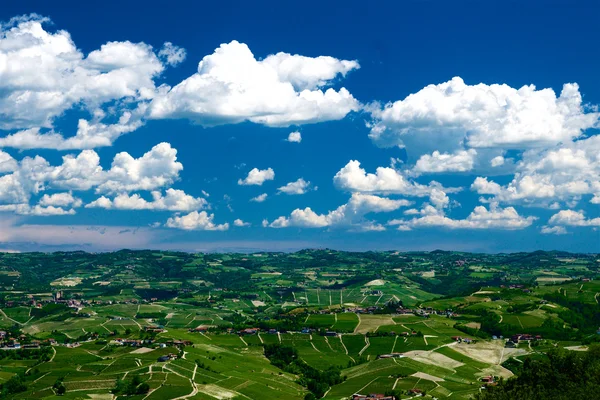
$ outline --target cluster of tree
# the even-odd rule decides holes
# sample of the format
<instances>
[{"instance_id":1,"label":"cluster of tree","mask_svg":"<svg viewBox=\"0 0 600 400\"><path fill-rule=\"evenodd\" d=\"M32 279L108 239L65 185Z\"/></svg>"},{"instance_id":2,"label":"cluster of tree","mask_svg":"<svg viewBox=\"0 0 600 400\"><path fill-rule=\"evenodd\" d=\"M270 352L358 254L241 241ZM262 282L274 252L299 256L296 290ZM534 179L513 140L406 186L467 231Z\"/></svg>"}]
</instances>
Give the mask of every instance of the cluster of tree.
<instances>
[{"instance_id":1,"label":"cluster of tree","mask_svg":"<svg viewBox=\"0 0 600 400\"><path fill-rule=\"evenodd\" d=\"M160 300L168 300L174 298L178 296L178 290L162 289L157 289L151 288L149 289L136 289L135 291L137 295L146 300L150 300L154 298Z\"/></svg>"},{"instance_id":2,"label":"cluster of tree","mask_svg":"<svg viewBox=\"0 0 600 400\"><path fill-rule=\"evenodd\" d=\"M368 282L369 282L377 278L376 276L365 271L364 274L357 275L346 280L342 283L335 283L328 286L328 289L341 289L352 286L352 287L361 286Z\"/></svg>"},{"instance_id":3,"label":"cluster of tree","mask_svg":"<svg viewBox=\"0 0 600 400\"><path fill-rule=\"evenodd\" d=\"M414 393L412 393L408 390L404 391L398 390L391 389L393 390L386 390L384 393L385 396L392 396L397 399L401 399L403 394L407 396L414 397ZM424 390L419 394L423 397L427 396L427 392Z\"/></svg>"},{"instance_id":4,"label":"cluster of tree","mask_svg":"<svg viewBox=\"0 0 600 400\"><path fill-rule=\"evenodd\" d=\"M212 273L205 276L202 275L198 278L204 278L213 283L215 287L225 287L231 290L240 290L238 291L248 290L252 287L251 282L251 272L246 270L228 271L219 270L218 273Z\"/></svg>"},{"instance_id":5,"label":"cluster of tree","mask_svg":"<svg viewBox=\"0 0 600 400\"><path fill-rule=\"evenodd\" d=\"M500 286L501 282L501 273L495 274L492 278L486 279L473 279L469 277L471 271L467 268L462 268L456 267L455 269L449 270L447 275L437 275L435 280L416 275L407 277L420 285L422 290L433 293L440 294L449 297L464 296L469 295L483 286Z\"/></svg>"},{"instance_id":6,"label":"cluster of tree","mask_svg":"<svg viewBox=\"0 0 600 400\"><path fill-rule=\"evenodd\" d=\"M145 381L144 383L139 375L135 375L131 379L125 380L121 379L117 380L115 387L111 390L112 394L129 396L132 395L146 394L150 389L149 385Z\"/></svg>"},{"instance_id":7,"label":"cluster of tree","mask_svg":"<svg viewBox=\"0 0 600 400\"><path fill-rule=\"evenodd\" d=\"M278 344L269 344L264 346L265 356L269 359L272 364L285 371L300 376L298 383L307 388L310 392L304 399L309 400L323 397L332 385L338 384L344 381L340 373L340 368L332 367L324 371L319 370L309 365L299 358L297 349L291 346Z\"/></svg>"},{"instance_id":8,"label":"cluster of tree","mask_svg":"<svg viewBox=\"0 0 600 400\"><path fill-rule=\"evenodd\" d=\"M386 303L382 306L378 308L374 311L374 314L394 314L399 307L403 307L403 304L401 300L395 301L391 300Z\"/></svg>"},{"instance_id":9,"label":"cluster of tree","mask_svg":"<svg viewBox=\"0 0 600 400\"><path fill-rule=\"evenodd\" d=\"M544 298L549 301L554 302L566 308L566 310L560 311L559 314L560 318L583 333L595 333L600 325L600 304L593 304L583 303L577 300L573 300L563 295L556 293L544 294Z\"/></svg>"},{"instance_id":10,"label":"cluster of tree","mask_svg":"<svg viewBox=\"0 0 600 400\"><path fill-rule=\"evenodd\" d=\"M136 320L137 319L164 319L167 315L161 312L140 312L135 315Z\"/></svg>"},{"instance_id":11,"label":"cluster of tree","mask_svg":"<svg viewBox=\"0 0 600 400\"><path fill-rule=\"evenodd\" d=\"M359 357L354 357L354 358L348 361L347 366L346 368L350 368L354 366L366 363L369 361L367 357L363 356L357 356Z\"/></svg>"},{"instance_id":12,"label":"cluster of tree","mask_svg":"<svg viewBox=\"0 0 600 400\"><path fill-rule=\"evenodd\" d=\"M581 332L576 331L568 327L565 327L563 322L559 320L551 318L547 318L540 327L533 327L524 332L522 327L504 322L500 323L500 316L493 312L483 309L469 310L469 312L478 316L477 320L481 323L481 329L476 329L468 327L463 324L456 324L455 328L475 337L484 338L489 338L491 335L509 337L515 334L526 333L543 336L545 338L559 340L574 340L580 338Z\"/></svg>"},{"instance_id":13,"label":"cluster of tree","mask_svg":"<svg viewBox=\"0 0 600 400\"><path fill-rule=\"evenodd\" d=\"M53 352L50 346L46 346L38 349L22 349L7 351L0 351L0 359L23 360L38 360L39 363L49 361Z\"/></svg>"},{"instance_id":14,"label":"cluster of tree","mask_svg":"<svg viewBox=\"0 0 600 400\"><path fill-rule=\"evenodd\" d=\"M64 395L66 392L66 388L63 382L64 378L65 377L60 377L62 378L57 379L53 386L53 388L56 394L59 395Z\"/></svg>"},{"instance_id":15,"label":"cluster of tree","mask_svg":"<svg viewBox=\"0 0 600 400\"><path fill-rule=\"evenodd\" d=\"M538 359L526 359L518 376L501 382L496 386L491 386L474 397L478 400L561 400L584 399L600 399L600 345L592 345L587 352L577 352L560 349L549 351L546 358Z\"/></svg>"},{"instance_id":16,"label":"cluster of tree","mask_svg":"<svg viewBox=\"0 0 600 400\"><path fill-rule=\"evenodd\" d=\"M70 310L66 304L58 304L50 303L45 305L41 308L31 308L31 316L34 317L41 318L46 317L52 315L58 315Z\"/></svg>"},{"instance_id":17,"label":"cluster of tree","mask_svg":"<svg viewBox=\"0 0 600 400\"><path fill-rule=\"evenodd\" d=\"M247 319L245 316L237 313L231 313L233 314L229 314L222 316L223 320L230 322L235 326L243 324Z\"/></svg>"},{"instance_id":18,"label":"cluster of tree","mask_svg":"<svg viewBox=\"0 0 600 400\"><path fill-rule=\"evenodd\" d=\"M509 313L520 313L532 310L538 307L536 304L532 302L528 302L530 303L514 304L513 304L507 307L506 311Z\"/></svg>"},{"instance_id":19,"label":"cluster of tree","mask_svg":"<svg viewBox=\"0 0 600 400\"><path fill-rule=\"evenodd\" d=\"M17 374L12 377L7 381L1 384L0 385L0 398L4 398L10 395L23 392L27 390L27 386L24 380L24 378L21 374Z\"/></svg>"}]
</instances>

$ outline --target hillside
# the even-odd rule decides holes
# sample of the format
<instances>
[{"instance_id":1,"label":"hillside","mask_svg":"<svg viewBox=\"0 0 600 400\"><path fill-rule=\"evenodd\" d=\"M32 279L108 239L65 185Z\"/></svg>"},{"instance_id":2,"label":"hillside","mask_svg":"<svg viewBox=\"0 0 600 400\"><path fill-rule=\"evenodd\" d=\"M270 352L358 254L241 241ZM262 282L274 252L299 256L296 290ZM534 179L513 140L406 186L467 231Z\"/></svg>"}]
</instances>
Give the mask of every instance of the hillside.
<instances>
[{"instance_id":1,"label":"hillside","mask_svg":"<svg viewBox=\"0 0 600 400\"><path fill-rule=\"evenodd\" d=\"M533 378L529 371L554 360L557 355L569 360L600 338L599 263L596 255L545 252L489 255L454 252L341 252L324 249L290 253L224 254L195 254L152 251L123 251L102 254L56 253L0 254L0 348L0 383L4 397L13 399L54 398L57 394L70 399L257 399L348 398L354 394L385 393L402 399L422 395L427 398L470 399L496 399L515 390L525 390Z\"/></svg>"}]
</instances>

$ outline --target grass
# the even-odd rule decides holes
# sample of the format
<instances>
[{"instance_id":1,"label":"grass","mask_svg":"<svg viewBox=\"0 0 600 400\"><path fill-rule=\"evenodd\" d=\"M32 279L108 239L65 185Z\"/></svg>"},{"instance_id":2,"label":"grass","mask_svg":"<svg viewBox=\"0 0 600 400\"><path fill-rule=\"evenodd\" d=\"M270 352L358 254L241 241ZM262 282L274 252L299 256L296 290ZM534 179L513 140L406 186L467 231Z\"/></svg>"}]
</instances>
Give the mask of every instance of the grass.
<instances>
[{"instance_id":1,"label":"grass","mask_svg":"<svg viewBox=\"0 0 600 400\"><path fill-rule=\"evenodd\" d=\"M349 332L353 332L356 328L359 322L357 315L353 313L341 313L337 315L337 319L333 325L333 329L337 331Z\"/></svg>"},{"instance_id":2,"label":"grass","mask_svg":"<svg viewBox=\"0 0 600 400\"><path fill-rule=\"evenodd\" d=\"M331 328L335 323L335 316L331 314L310 314L307 320L308 324L316 328Z\"/></svg>"},{"instance_id":3,"label":"grass","mask_svg":"<svg viewBox=\"0 0 600 400\"><path fill-rule=\"evenodd\" d=\"M27 322L30 318L30 312L31 308L27 307L11 307L3 309L4 313L10 318L18 322L23 323Z\"/></svg>"}]
</instances>

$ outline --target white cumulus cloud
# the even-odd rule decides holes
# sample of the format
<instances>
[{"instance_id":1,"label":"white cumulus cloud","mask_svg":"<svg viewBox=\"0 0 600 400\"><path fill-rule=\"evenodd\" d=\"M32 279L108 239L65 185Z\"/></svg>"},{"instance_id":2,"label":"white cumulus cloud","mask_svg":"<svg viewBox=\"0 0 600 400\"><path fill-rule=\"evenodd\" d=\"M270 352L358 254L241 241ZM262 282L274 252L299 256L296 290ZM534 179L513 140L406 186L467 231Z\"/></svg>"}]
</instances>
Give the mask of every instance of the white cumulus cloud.
<instances>
[{"instance_id":1,"label":"white cumulus cloud","mask_svg":"<svg viewBox=\"0 0 600 400\"><path fill-rule=\"evenodd\" d=\"M260 186L266 181L272 180L276 177L274 171L271 167L264 170L261 170L257 168L252 168L254 169L250 170L246 178L238 180L238 185L256 185Z\"/></svg>"},{"instance_id":2,"label":"white cumulus cloud","mask_svg":"<svg viewBox=\"0 0 600 400\"><path fill-rule=\"evenodd\" d=\"M282 216L269 223L263 220L263 226L268 226L274 228L299 227L313 228L330 227L346 227L352 229L367 231L378 230L385 230L385 227L372 221L365 220L364 215L374 212L390 212L413 203L403 199L397 200L366 194L354 193L347 203L326 214L317 214L309 207L292 211L289 217Z\"/></svg>"},{"instance_id":3,"label":"white cumulus cloud","mask_svg":"<svg viewBox=\"0 0 600 400\"><path fill-rule=\"evenodd\" d=\"M483 206L478 206L464 219L454 219L447 217L444 213L437 210L433 212L421 212L422 216L407 220L393 220L387 223L390 225L397 225L399 230L408 230L419 227L443 227L451 229L494 229L515 230L527 228L537 219L533 216L525 217L521 216L513 207L501 208L495 204L491 204L489 210Z\"/></svg>"},{"instance_id":4,"label":"white cumulus cloud","mask_svg":"<svg viewBox=\"0 0 600 400\"><path fill-rule=\"evenodd\" d=\"M39 201L39 205L47 207L47 206L66 207L70 206L74 208L80 207L82 204L82 200L73 196L71 192L64 192L62 193L56 193L51 195L45 194L42 197Z\"/></svg>"},{"instance_id":5,"label":"white cumulus cloud","mask_svg":"<svg viewBox=\"0 0 600 400\"><path fill-rule=\"evenodd\" d=\"M196 73L173 87L163 91L153 99L150 108L150 118L186 118L205 126L211 126L249 121L270 126L286 126L342 119L350 112L359 110L359 102L343 87L337 91L332 88L324 89L338 76L345 76L349 71L360 68L356 61L339 60L332 57L318 57L314 58L280 53L257 60L246 44L233 41L217 48L214 53L203 58Z\"/></svg>"},{"instance_id":6,"label":"white cumulus cloud","mask_svg":"<svg viewBox=\"0 0 600 400\"><path fill-rule=\"evenodd\" d=\"M372 125L370 136L376 144L382 146L407 145L408 149L413 141L429 142L438 145L445 143L449 148L458 146L463 140L469 147L482 148L496 147L507 148L536 147L553 144L579 137L583 130L597 126L599 113L585 111L577 84L565 84L559 96L551 89L537 90L533 84L516 89L504 84L487 84L468 85L458 76L447 82L428 86L402 100L391 103L382 108L373 108L372 113L375 121Z\"/></svg>"},{"instance_id":7,"label":"white cumulus cloud","mask_svg":"<svg viewBox=\"0 0 600 400\"><path fill-rule=\"evenodd\" d=\"M561 210L550 218L548 222L553 225L580 226L578 227L589 226L600 227L600 217L594 218L586 218L584 211L566 210Z\"/></svg>"},{"instance_id":8,"label":"white cumulus cloud","mask_svg":"<svg viewBox=\"0 0 600 400\"><path fill-rule=\"evenodd\" d=\"M287 140L288 142L299 143L302 141L302 137L300 132L298 131L294 131L296 132L291 132L288 136Z\"/></svg>"},{"instance_id":9,"label":"white cumulus cloud","mask_svg":"<svg viewBox=\"0 0 600 400\"><path fill-rule=\"evenodd\" d=\"M255 202L261 203L265 201L267 199L268 195L266 192L255 197L250 199L250 201Z\"/></svg>"},{"instance_id":10,"label":"white cumulus cloud","mask_svg":"<svg viewBox=\"0 0 600 400\"><path fill-rule=\"evenodd\" d=\"M127 41L109 42L85 55L76 45L68 32L64 30L51 31L46 29L50 24L48 19L33 14L12 19L9 23L0 25L0 128L11 133L0 142L0 146L22 148L82 149L110 145L122 134L133 131L142 125L141 117L145 110L145 105L157 92L154 80L165 70L165 65L148 44ZM80 119L75 137L53 131L55 119L74 107L79 107L93 116L90 120ZM166 56L165 64L173 64L174 56ZM171 46L171 53L176 52L176 48ZM108 122L118 118L118 123Z\"/></svg>"},{"instance_id":11,"label":"white cumulus cloud","mask_svg":"<svg viewBox=\"0 0 600 400\"><path fill-rule=\"evenodd\" d=\"M420 156L412 170L413 173L422 174L429 173L462 172L470 171L473 169L477 152L474 148L467 150L462 150L451 154L447 153L441 153L438 151L434 151L431 155L427 154Z\"/></svg>"},{"instance_id":12,"label":"white cumulus cloud","mask_svg":"<svg viewBox=\"0 0 600 400\"><path fill-rule=\"evenodd\" d=\"M70 154L63 156L61 165L53 166L46 160L39 156L33 157L26 157L19 161L16 169L11 173L0 176L0 204L20 204L29 203L31 196L51 189L56 190L83 191L94 189L96 193L105 193L110 194L144 190L152 190L170 185L179 178L179 173L183 168L182 164L177 161L177 151L167 143L162 143L155 146L138 159L125 152L118 153L114 158L110 169L106 170L101 167L99 154L92 150L85 150L77 155ZM42 197L43 202L48 204L52 202L65 201L66 195Z\"/></svg>"},{"instance_id":13,"label":"white cumulus cloud","mask_svg":"<svg viewBox=\"0 0 600 400\"><path fill-rule=\"evenodd\" d=\"M565 143L545 149L525 152L522 158L516 165L516 171L511 182L505 185L501 185L485 177L477 177L470 188L478 194L492 196L493 201L512 203L520 202L547 207L551 204L559 201L567 204L573 201L577 202L583 195L594 196L589 200L594 204L594 199L600 192L600 136L596 135L583 139Z\"/></svg>"},{"instance_id":14,"label":"white cumulus cloud","mask_svg":"<svg viewBox=\"0 0 600 400\"><path fill-rule=\"evenodd\" d=\"M562 226L543 226L539 231L543 234L549 234L560 235L567 234L567 230Z\"/></svg>"},{"instance_id":15,"label":"white cumulus cloud","mask_svg":"<svg viewBox=\"0 0 600 400\"><path fill-rule=\"evenodd\" d=\"M427 196L433 188L442 186L434 182L428 185L420 184L411 180L399 171L390 167L378 167L375 173L367 173L366 170L360 167L360 162L355 160L350 160L334 177L334 184L340 189L352 192L399 194L413 196ZM452 189L443 189L447 192L456 191Z\"/></svg>"},{"instance_id":16,"label":"white cumulus cloud","mask_svg":"<svg viewBox=\"0 0 600 400\"><path fill-rule=\"evenodd\" d=\"M234 226L239 227L247 227L251 225L251 224L240 219L235 219L234 222Z\"/></svg>"},{"instance_id":17,"label":"white cumulus cloud","mask_svg":"<svg viewBox=\"0 0 600 400\"><path fill-rule=\"evenodd\" d=\"M302 177L297 180L289 183L284 186L277 188L278 192L290 195L299 195L307 193L311 189L311 184L309 181L305 181Z\"/></svg>"},{"instance_id":18,"label":"white cumulus cloud","mask_svg":"<svg viewBox=\"0 0 600 400\"><path fill-rule=\"evenodd\" d=\"M10 204L6 205L0 205L0 212L12 212L18 215L35 216L52 216L73 215L76 213L74 209L70 209L68 210L61 207L36 205L32 206L28 204Z\"/></svg>"},{"instance_id":19,"label":"white cumulus cloud","mask_svg":"<svg viewBox=\"0 0 600 400\"><path fill-rule=\"evenodd\" d=\"M181 190L168 188L164 197L160 191L151 191L152 201L149 201L143 198L138 194L132 194L122 193L118 195L112 200L103 196L85 206L87 208L98 208L128 210L157 210L180 211L189 211L201 209L207 206L207 201L203 198L196 198L187 194Z\"/></svg>"},{"instance_id":20,"label":"white cumulus cloud","mask_svg":"<svg viewBox=\"0 0 600 400\"><path fill-rule=\"evenodd\" d=\"M185 60L186 56L186 50L178 46L174 45L170 42L165 42L158 54L159 57L165 59L166 63L172 66L176 66Z\"/></svg>"},{"instance_id":21,"label":"white cumulus cloud","mask_svg":"<svg viewBox=\"0 0 600 400\"><path fill-rule=\"evenodd\" d=\"M213 222L214 218L214 214L209 214L205 211L195 211L183 216L176 216L168 219L165 225L167 227L185 230L194 230L217 231L224 231L229 229L229 223L220 224L216 224Z\"/></svg>"}]
</instances>

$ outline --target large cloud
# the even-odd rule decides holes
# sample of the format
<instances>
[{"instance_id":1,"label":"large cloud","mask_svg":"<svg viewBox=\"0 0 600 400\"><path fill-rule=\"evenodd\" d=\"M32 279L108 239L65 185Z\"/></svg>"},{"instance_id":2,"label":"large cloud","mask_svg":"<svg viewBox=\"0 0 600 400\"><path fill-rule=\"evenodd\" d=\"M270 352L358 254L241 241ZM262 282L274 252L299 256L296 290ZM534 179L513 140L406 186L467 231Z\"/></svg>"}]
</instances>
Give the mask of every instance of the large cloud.
<instances>
[{"instance_id":1,"label":"large cloud","mask_svg":"<svg viewBox=\"0 0 600 400\"><path fill-rule=\"evenodd\" d=\"M443 227L451 229L496 229L515 230L527 228L537 219L533 216L525 217L521 216L513 207L501 208L495 204L491 204L489 210L483 206L478 206L464 219L451 219L438 209L434 209L430 208L421 213L422 216L407 220L393 220L388 223L390 225L397 225L399 230L409 230L419 227Z\"/></svg>"},{"instance_id":2,"label":"large cloud","mask_svg":"<svg viewBox=\"0 0 600 400\"><path fill-rule=\"evenodd\" d=\"M566 210L561 210L549 219L549 224L554 225L579 226L595 226L600 227L600 217L588 219L585 215L583 211Z\"/></svg>"},{"instance_id":3,"label":"large cloud","mask_svg":"<svg viewBox=\"0 0 600 400\"><path fill-rule=\"evenodd\" d=\"M68 207L70 206L75 208L80 207L83 203L81 199L74 197L71 192L65 192L61 193L56 193L51 195L45 194L42 197L39 201L39 205L43 206Z\"/></svg>"},{"instance_id":4,"label":"large cloud","mask_svg":"<svg viewBox=\"0 0 600 400\"><path fill-rule=\"evenodd\" d=\"M229 223L220 224L216 224L213 222L214 214L209 214L205 211L197 212L199 211L195 211L183 216L176 216L168 219L165 226L184 230L196 230L219 231L229 230Z\"/></svg>"},{"instance_id":5,"label":"large cloud","mask_svg":"<svg viewBox=\"0 0 600 400\"><path fill-rule=\"evenodd\" d=\"M340 189L352 192L395 194L399 194L413 196L427 196L433 188L442 188L437 182L433 182L428 185L423 185L413 181L406 177L402 172L390 167L378 167L375 173L367 173L366 170L360 167L360 162L355 160L350 160L334 177L334 184ZM446 191L456 191L451 189L446 189Z\"/></svg>"},{"instance_id":6,"label":"large cloud","mask_svg":"<svg viewBox=\"0 0 600 400\"><path fill-rule=\"evenodd\" d=\"M127 210L157 210L180 211L189 211L201 209L207 206L207 201L203 198L196 198L187 194L184 191L168 188L164 197L160 191L151 191L152 201L148 201L138 194L130 195L126 193L122 193L118 195L112 200L104 196L101 197L87 205L86 208L97 208Z\"/></svg>"},{"instance_id":7,"label":"large cloud","mask_svg":"<svg viewBox=\"0 0 600 400\"><path fill-rule=\"evenodd\" d=\"M412 172L416 174L438 173L451 172L465 172L470 171L473 169L477 153L475 149L470 149L456 152L451 154L434 151L431 155L427 154L421 156L417 161L415 165L412 169Z\"/></svg>"},{"instance_id":8,"label":"large cloud","mask_svg":"<svg viewBox=\"0 0 600 400\"><path fill-rule=\"evenodd\" d=\"M487 84L468 85L458 76L449 81L436 85L430 85L404 99L388 104L382 108L372 107L373 123L370 136L376 144L382 146L407 145L409 153L413 144L423 145L429 143L438 147L443 143L447 150L454 150L465 144L470 147L481 148L497 147L517 149L550 145L579 137L583 130L597 126L599 113L585 111L577 84L565 84L559 97L552 89L538 90L532 85L516 89L504 84Z\"/></svg>"},{"instance_id":9,"label":"large cloud","mask_svg":"<svg viewBox=\"0 0 600 400\"><path fill-rule=\"evenodd\" d=\"M132 131L141 125L140 116L136 104L150 100L156 94L154 79L164 71L164 64L154 52L151 46L144 43L120 42L109 42L86 55L77 48L69 33L63 30L52 32L46 30L43 24L49 20L35 15L13 18L9 23L0 26L0 129L9 130L23 129L0 141L0 146L10 146L20 148L36 147L35 140L39 140L39 147L62 149L79 149L110 145L121 134ZM92 116L91 120L80 120L76 136L68 138L52 130L55 119L76 106L83 106ZM161 53L168 63L172 64L178 48L172 46ZM106 103L112 103L111 113L107 114ZM116 116L121 118L117 123L107 122Z\"/></svg>"},{"instance_id":10,"label":"large cloud","mask_svg":"<svg viewBox=\"0 0 600 400\"><path fill-rule=\"evenodd\" d=\"M51 216L74 215L76 211L72 208L68 210L61 207L49 206L44 207L40 205L31 206L28 204L10 204L6 205L0 205L0 212L12 212L18 215L37 216Z\"/></svg>"},{"instance_id":11,"label":"large cloud","mask_svg":"<svg viewBox=\"0 0 600 400\"><path fill-rule=\"evenodd\" d=\"M347 227L352 229L365 230L383 230L386 228L372 221L365 220L364 216L369 213L376 212L390 212L413 203L406 200L395 200L366 194L354 193L347 203L326 214L317 214L309 207L292 211L289 217L280 217L270 223L264 220L263 225L275 228L298 227L314 228L329 227Z\"/></svg>"},{"instance_id":12,"label":"large cloud","mask_svg":"<svg viewBox=\"0 0 600 400\"><path fill-rule=\"evenodd\" d=\"M0 176L0 204L28 204L31 196L49 189L84 191L94 189L98 193L118 193L142 190L152 190L170 185L179 178L179 173L183 168L182 164L177 161L177 151L171 147L169 143L160 143L139 158L135 158L125 152L118 153L114 158L110 169L104 170L100 164L100 158L94 150L85 150L77 155L64 155L62 165L53 166L46 160L39 156L33 157L26 157L19 162L14 172ZM43 201L57 200L49 198Z\"/></svg>"},{"instance_id":13,"label":"large cloud","mask_svg":"<svg viewBox=\"0 0 600 400\"><path fill-rule=\"evenodd\" d=\"M349 112L359 110L359 103L344 87L337 91L332 88L323 89L339 75L344 76L350 71L360 67L356 61L339 60L331 57L319 57L315 58L280 53L268 56L262 60L257 60L246 44L233 41L217 48L213 54L204 57L198 66L198 72L153 99L150 109L150 118L186 118L205 126L209 126L250 121L270 126L285 126L343 119Z\"/></svg>"},{"instance_id":14,"label":"large cloud","mask_svg":"<svg viewBox=\"0 0 600 400\"><path fill-rule=\"evenodd\" d=\"M586 195L593 196L590 200L593 204L600 193L600 136L596 135L588 138L562 144L545 150L525 152L522 158L516 165L516 172L512 181L504 186L484 177L477 177L470 188L482 195L492 196L493 201L512 203L520 202L546 206L557 201L570 202Z\"/></svg>"},{"instance_id":15,"label":"large cloud","mask_svg":"<svg viewBox=\"0 0 600 400\"><path fill-rule=\"evenodd\" d=\"M145 103L140 103L134 110L124 110L116 122L112 123L106 123L100 122L105 114L102 112L97 112L95 118L90 121L83 119L79 119L76 135L66 138L62 134L52 131L46 132L42 132L41 128L37 127L18 131L0 139L0 147L9 147L21 149L52 149L59 150L88 149L100 147L111 146L116 139L124 134L132 132L144 125L142 118L147 107Z\"/></svg>"},{"instance_id":16,"label":"large cloud","mask_svg":"<svg viewBox=\"0 0 600 400\"><path fill-rule=\"evenodd\" d=\"M0 150L0 173L12 172L13 171L17 169L18 165L17 161L11 156L7 153Z\"/></svg>"}]
</instances>

